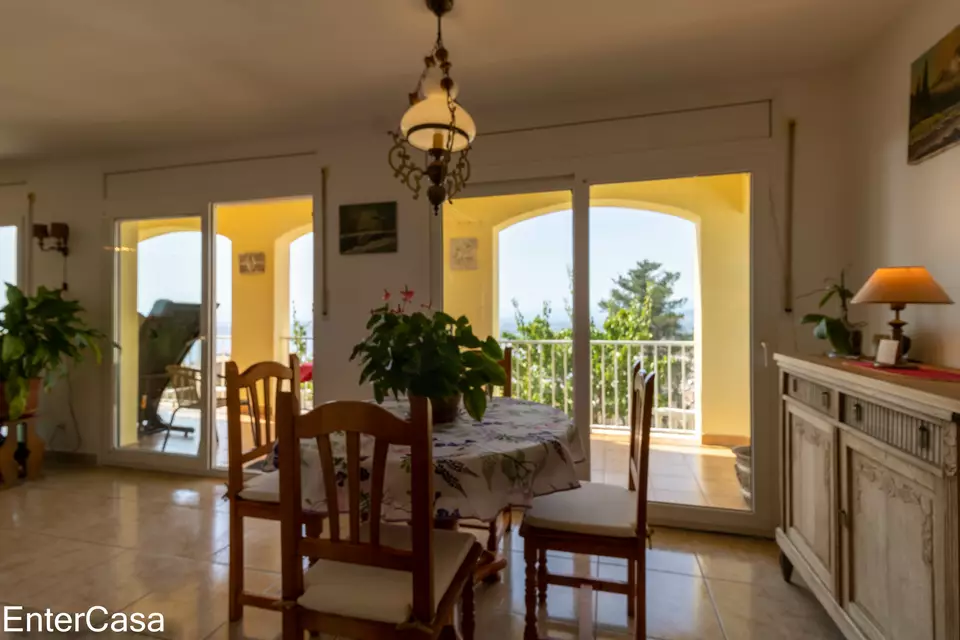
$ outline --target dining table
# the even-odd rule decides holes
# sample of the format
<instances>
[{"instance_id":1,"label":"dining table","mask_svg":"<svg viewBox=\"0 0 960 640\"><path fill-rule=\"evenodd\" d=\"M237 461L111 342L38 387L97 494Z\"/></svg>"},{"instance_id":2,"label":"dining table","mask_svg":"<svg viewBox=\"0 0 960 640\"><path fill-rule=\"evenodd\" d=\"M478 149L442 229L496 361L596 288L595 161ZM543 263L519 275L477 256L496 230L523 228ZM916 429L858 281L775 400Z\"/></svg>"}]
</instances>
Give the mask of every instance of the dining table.
<instances>
[{"instance_id":1,"label":"dining table","mask_svg":"<svg viewBox=\"0 0 960 640\"><path fill-rule=\"evenodd\" d=\"M481 420L476 420L461 409L455 421L433 425L433 446L435 527L455 528L460 520L494 521L505 508L529 506L534 497L579 488L577 464L584 461L584 450L572 419L560 409L528 400L503 397L491 398ZM384 479L382 516L385 521L405 522L411 519L410 447L394 446L388 453ZM303 440L301 444L301 482L304 507L316 511L326 511L326 498L320 461L315 440ZM340 505L346 505L347 477L346 448L342 433L331 438ZM374 443L373 437L361 437L361 505L368 496ZM490 577L507 565L505 559L495 553L487 553L481 561L477 577ZM403 397L385 399L381 406L402 419L409 419L409 402Z\"/></svg>"}]
</instances>

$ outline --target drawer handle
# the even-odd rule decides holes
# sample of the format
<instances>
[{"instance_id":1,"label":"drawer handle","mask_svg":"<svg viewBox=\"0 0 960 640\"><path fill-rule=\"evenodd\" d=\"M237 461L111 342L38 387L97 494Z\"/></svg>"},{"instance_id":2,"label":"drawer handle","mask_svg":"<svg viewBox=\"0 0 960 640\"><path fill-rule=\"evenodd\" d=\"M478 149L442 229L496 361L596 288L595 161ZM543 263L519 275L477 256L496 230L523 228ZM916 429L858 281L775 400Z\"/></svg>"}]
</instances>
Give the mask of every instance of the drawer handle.
<instances>
[{"instance_id":1,"label":"drawer handle","mask_svg":"<svg viewBox=\"0 0 960 640\"><path fill-rule=\"evenodd\" d=\"M829 409L830 405L830 393L827 391L823 391L821 394L821 399L823 407Z\"/></svg>"},{"instance_id":2,"label":"drawer handle","mask_svg":"<svg viewBox=\"0 0 960 640\"><path fill-rule=\"evenodd\" d=\"M791 382L792 384L792 389L793 393L797 393L798 391L798 382L797 378L792 378Z\"/></svg>"},{"instance_id":3,"label":"drawer handle","mask_svg":"<svg viewBox=\"0 0 960 640\"><path fill-rule=\"evenodd\" d=\"M920 447L925 450L927 450L930 448L931 440L930 436L931 436L930 428L925 424L921 424L919 429L920 439Z\"/></svg>"},{"instance_id":4,"label":"drawer handle","mask_svg":"<svg viewBox=\"0 0 960 640\"><path fill-rule=\"evenodd\" d=\"M847 512L843 509L839 509L839 516L841 524L844 528L849 528L850 524L849 523L849 518Z\"/></svg>"},{"instance_id":5,"label":"drawer handle","mask_svg":"<svg viewBox=\"0 0 960 640\"><path fill-rule=\"evenodd\" d=\"M862 422L863 418L863 406L859 403L855 403L853 409L854 407L854 416L857 423Z\"/></svg>"}]
</instances>

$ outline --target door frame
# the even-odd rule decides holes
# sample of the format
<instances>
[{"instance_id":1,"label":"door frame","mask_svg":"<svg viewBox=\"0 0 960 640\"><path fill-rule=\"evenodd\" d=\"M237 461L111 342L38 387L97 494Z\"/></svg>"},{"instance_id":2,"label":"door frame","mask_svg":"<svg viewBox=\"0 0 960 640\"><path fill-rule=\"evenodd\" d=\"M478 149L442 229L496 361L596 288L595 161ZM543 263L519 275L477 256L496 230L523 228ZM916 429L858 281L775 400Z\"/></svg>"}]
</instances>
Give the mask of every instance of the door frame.
<instances>
[{"instance_id":1,"label":"door frame","mask_svg":"<svg viewBox=\"0 0 960 640\"><path fill-rule=\"evenodd\" d=\"M783 166L779 142L772 132L769 136L707 145L565 158L520 163L511 161L478 168L474 173L487 180L467 187L461 197L475 197L566 189L573 190L574 262L574 378L578 371L590 371L589 320L589 221L590 187L594 185L649 181L711 175L751 174L750 249L750 364L753 503L751 512L652 502L649 513L654 524L687 528L772 537L779 518L777 409L777 377L771 354L778 350L781 316L779 308L783 293L781 272L772 267L783 265L779 250L784 240L776 219L776 202L782 201L782 183L776 171ZM434 219L431 228L431 287L434 299L442 301L443 279L443 247L442 220ZM581 434L587 459L586 472L588 478L590 453L589 422L590 385L575 385L575 422ZM578 269L577 264L588 264L587 269Z\"/></svg>"},{"instance_id":2,"label":"door frame","mask_svg":"<svg viewBox=\"0 0 960 640\"><path fill-rule=\"evenodd\" d=\"M215 215L213 206L183 206L162 213L152 206L141 207L127 203L106 204L106 213L104 217L106 247L113 250L110 255L108 272L111 307L110 318L110 335L113 342L117 343L120 321L120 250L120 225L125 222L190 218L199 218L201 238L201 316L199 340L201 344L201 396L203 404L198 432L198 450L196 456L186 456L150 450L124 449L117 446L117 435L119 428L119 405L120 361L116 348L112 353L108 399L108 414L99 454L100 462L108 465L203 475L224 475L224 471L218 471L209 463L212 459L211 439L214 435L213 424L215 417L212 401L215 386L211 376L214 371L210 335L214 326L213 322L214 274Z\"/></svg>"}]
</instances>

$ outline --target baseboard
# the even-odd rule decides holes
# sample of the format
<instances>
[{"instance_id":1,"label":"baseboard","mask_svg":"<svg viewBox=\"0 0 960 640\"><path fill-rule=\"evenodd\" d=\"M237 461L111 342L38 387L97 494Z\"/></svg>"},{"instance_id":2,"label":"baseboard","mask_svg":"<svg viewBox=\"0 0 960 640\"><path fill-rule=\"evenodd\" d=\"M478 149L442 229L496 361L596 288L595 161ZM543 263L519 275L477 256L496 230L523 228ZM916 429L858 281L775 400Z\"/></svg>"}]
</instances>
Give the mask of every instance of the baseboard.
<instances>
[{"instance_id":1,"label":"baseboard","mask_svg":"<svg viewBox=\"0 0 960 640\"><path fill-rule=\"evenodd\" d=\"M701 434L701 444L709 446L749 446L751 442L751 438L747 436L727 435L719 434Z\"/></svg>"},{"instance_id":2,"label":"baseboard","mask_svg":"<svg viewBox=\"0 0 960 640\"><path fill-rule=\"evenodd\" d=\"M88 466L98 466L98 456L92 453L57 451L51 451L47 450L44 455L45 461L61 464L66 464Z\"/></svg>"}]
</instances>

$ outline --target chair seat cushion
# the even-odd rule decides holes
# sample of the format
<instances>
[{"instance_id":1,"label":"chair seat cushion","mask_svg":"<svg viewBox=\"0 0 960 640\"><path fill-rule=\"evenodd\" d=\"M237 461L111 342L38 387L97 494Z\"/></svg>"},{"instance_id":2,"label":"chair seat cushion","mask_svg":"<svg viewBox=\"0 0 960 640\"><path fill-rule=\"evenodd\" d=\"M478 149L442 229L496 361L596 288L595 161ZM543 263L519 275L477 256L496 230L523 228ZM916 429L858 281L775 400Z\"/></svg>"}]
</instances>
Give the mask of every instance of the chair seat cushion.
<instances>
[{"instance_id":1,"label":"chair seat cushion","mask_svg":"<svg viewBox=\"0 0 960 640\"><path fill-rule=\"evenodd\" d=\"M306 572L304 580L305 592L297 601L301 606L319 612L372 621L400 624L409 620L412 608L413 584L412 573L375 567L324 560L320 560ZM433 570L435 606L437 606L450 587L476 539L473 534L435 529L433 544ZM411 527L395 525L381 525L381 545L398 549L411 549Z\"/></svg>"},{"instance_id":2,"label":"chair seat cushion","mask_svg":"<svg viewBox=\"0 0 960 640\"><path fill-rule=\"evenodd\" d=\"M622 538L636 538L637 494L625 488L609 484L582 482L581 488L552 494L535 498L523 517L524 524L531 527L582 534Z\"/></svg>"},{"instance_id":3,"label":"chair seat cushion","mask_svg":"<svg viewBox=\"0 0 960 640\"><path fill-rule=\"evenodd\" d=\"M238 494L241 499L252 501L272 503L279 503L279 472L260 473L244 483L244 489Z\"/></svg>"}]
</instances>

